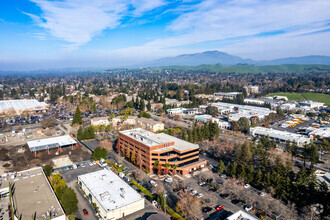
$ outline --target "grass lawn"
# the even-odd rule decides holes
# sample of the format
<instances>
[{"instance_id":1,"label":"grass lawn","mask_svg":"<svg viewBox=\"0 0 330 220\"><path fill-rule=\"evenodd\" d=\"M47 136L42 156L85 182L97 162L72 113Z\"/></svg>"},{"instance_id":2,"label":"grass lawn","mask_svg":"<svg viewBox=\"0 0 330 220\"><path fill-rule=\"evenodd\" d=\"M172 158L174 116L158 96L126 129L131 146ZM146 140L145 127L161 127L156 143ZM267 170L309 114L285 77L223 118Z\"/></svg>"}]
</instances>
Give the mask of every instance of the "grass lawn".
<instances>
[{"instance_id":1,"label":"grass lawn","mask_svg":"<svg viewBox=\"0 0 330 220\"><path fill-rule=\"evenodd\" d=\"M268 94L267 97L272 96L286 96L289 100L290 101L296 100L297 101L311 100L313 101L325 103L326 105L330 105L330 95L319 93L270 93L272 94Z\"/></svg>"}]
</instances>

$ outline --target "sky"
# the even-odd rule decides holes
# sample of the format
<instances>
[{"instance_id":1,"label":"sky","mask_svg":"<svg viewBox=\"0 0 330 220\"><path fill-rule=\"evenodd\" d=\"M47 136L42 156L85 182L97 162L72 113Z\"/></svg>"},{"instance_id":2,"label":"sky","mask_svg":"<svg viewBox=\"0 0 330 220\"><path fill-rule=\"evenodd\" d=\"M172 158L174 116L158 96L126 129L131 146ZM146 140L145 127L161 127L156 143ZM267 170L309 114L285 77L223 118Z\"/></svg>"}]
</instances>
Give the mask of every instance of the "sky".
<instances>
[{"instance_id":1,"label":"sky","mask_svg":"<svg viewBox=\"0 0 330 220\"><path fill-rule=\"evenodd\" d=\"M196 53L211 50L218 50L234 55L257 60L266 60L279 58L312 55L330 55L330 0L177 0L26 0L0 0L0 70L28 70L48 68L87 67L118 67L138 64L164 57L190 53Z\"/></svg>"}]
</instances>

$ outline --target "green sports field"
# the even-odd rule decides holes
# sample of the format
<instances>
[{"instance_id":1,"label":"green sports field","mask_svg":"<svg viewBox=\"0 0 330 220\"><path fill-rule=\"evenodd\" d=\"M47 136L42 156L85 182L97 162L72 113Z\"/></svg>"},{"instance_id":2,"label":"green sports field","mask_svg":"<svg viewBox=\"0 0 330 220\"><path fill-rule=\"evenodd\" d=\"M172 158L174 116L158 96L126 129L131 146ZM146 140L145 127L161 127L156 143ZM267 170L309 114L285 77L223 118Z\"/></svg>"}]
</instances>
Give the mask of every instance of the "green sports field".
<instances>
[{"instance_id":1,"label":"green sports field","mask_svg":"<svg viewBox=\"0 0 330 220\"><path fill-rule=\"evenodd\" d=\"M325 103L326 105L330 105L330 95L319 93L270 93L272 94L268 94L267 97L270 96L286 96L289 100L290 101L296 100L297 101L311 100L313 101Z\"/></svg>"}]
</instances>

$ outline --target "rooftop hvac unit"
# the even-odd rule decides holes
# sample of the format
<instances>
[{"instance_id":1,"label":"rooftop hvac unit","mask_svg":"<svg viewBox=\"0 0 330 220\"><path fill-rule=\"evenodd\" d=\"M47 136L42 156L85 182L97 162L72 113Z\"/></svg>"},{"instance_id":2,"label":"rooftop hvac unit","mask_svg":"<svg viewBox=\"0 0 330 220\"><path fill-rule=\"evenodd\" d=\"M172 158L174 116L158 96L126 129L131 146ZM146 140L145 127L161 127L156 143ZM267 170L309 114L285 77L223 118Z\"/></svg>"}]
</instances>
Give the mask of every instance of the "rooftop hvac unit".
<instances>
[{"instance_id":1,"label":"rooftop hvac unit","mask_svg":"<svg viewBox=\"0 0 330 220\"><path fill-rule=\"evenodd\" d=\"M121 193L120 196L123 198L125 198L125 193Z\"/></svg>"}]
</instances>

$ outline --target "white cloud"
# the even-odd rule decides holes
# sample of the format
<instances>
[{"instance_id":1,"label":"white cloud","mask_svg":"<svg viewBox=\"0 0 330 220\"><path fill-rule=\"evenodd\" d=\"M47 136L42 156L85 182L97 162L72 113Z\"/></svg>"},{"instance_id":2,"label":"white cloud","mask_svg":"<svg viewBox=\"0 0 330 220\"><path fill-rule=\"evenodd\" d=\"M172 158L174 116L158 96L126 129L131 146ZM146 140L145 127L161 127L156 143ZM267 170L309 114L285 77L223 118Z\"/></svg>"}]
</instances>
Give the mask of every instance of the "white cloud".
<instances>
[{"instance_id":1,"label":"white cloud","mask_svg":"<svg viewBox=\"0 0 330 220\"><path fill-rule=\"evenodd\" d=\"M149 52L148 58L153 53L173 53L175 56L181 47L189 48L190 45L211 41L224 41L231 44L228 46L216 49L233 52L237 55L251 55L252 58L263 58L264 54L268 54L267 58L286 56L286 54L294 54L298 55L302 53L306 54L318 51L330 51L330 45L324 41L329 37L329 32L319 33L318 37L308 36L303 36L302 34L321 30L329 27L330 15L330 1L320 0L244 0L230 0L221 2L217 0L205 0L199 4L190 6L191 12L183 14L176 19L168 26L168 30L176 32L173 36L155 40L140 46L121 49L121 51L132 54L142 51ZM283 30L285 32L278 35L264 34ZM311 47L306 47L303 43L304 41ZM277 42L272 44L272 39ZM313 40L318 40L318 42L313 42ZM267 51L262 49L267 47ZM195 49L195 51L200 51L200 49ZM330 55L330 52L325 53Z\"/></svg>"},{"instance_id":2,"label":"white cloud","mask_svg":"<svg viewBox=\"0 0 330 220\"><path fill-rule=\"evenodd\" d=\"M51 36L65 41L71 44L64 46L68 49L74 49L90 41L95 36L100 34L103 30L115 28L119 26L123 17L131 13L135 16L141 16L142 14L152 10L165 4L162 0L149 1L147 0L65 0L61 1L57 0L52 1L48 0L30 0L38 5L43 13L39 16L24 12L23 13L29 16L40 26L46 29ZM130 7L134 7L131 11Z\"/></svg>"}]
</instances>

